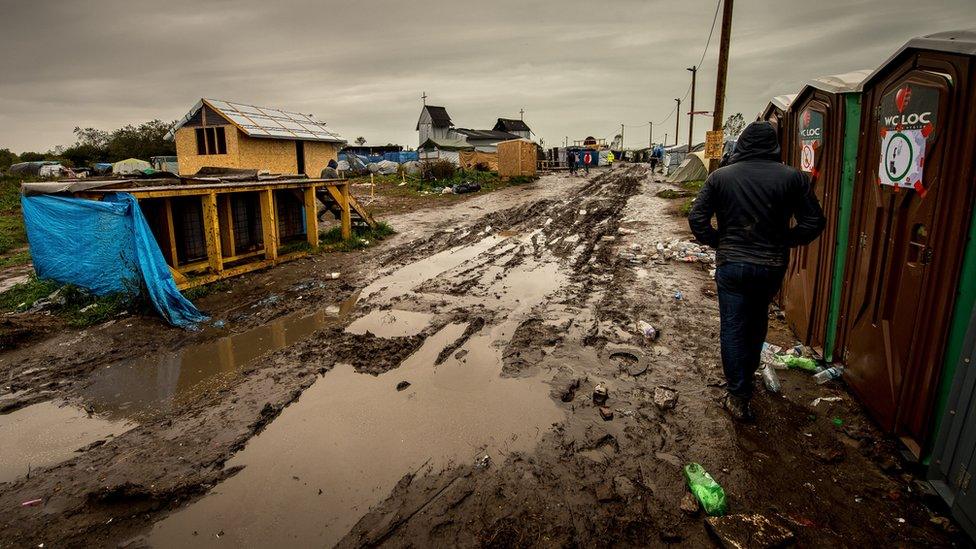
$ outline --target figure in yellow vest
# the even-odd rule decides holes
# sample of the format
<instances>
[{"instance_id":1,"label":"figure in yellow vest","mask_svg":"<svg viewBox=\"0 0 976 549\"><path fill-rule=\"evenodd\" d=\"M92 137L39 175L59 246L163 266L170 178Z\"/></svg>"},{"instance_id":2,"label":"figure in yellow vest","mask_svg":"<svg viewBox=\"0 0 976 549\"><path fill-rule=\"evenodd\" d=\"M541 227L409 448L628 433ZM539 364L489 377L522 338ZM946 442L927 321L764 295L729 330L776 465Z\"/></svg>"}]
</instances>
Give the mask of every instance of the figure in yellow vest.
<instances>
[{"instance_id":1,"label":"figure in yellow vest","mask_svg":"<svg viewBox=\"0 0 976 549\"><path fill-rule=\"evenodd\" d=\"M607 156L607 160L609 168L611 171L613 168L613 163L615 159L615 157L612 151L609 151Z\"/></svg>"}]
</instances>

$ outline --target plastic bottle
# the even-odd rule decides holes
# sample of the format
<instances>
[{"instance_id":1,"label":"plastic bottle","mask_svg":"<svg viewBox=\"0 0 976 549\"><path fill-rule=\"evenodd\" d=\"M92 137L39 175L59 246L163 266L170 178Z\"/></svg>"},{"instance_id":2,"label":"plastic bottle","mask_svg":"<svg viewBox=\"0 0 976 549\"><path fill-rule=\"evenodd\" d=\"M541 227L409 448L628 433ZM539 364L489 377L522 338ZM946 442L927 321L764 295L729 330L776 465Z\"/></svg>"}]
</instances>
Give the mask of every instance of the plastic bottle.
<instances>
[{"instance_id":1,"label":"plastic bottle","mask_svg":"<svg viewBox=\"0 0 976 549\"><path fill-rule=\"evenodd\" d=\"M802 369L811 372L816 372L818 367L816 361L810 358L791 355L785 355L779 358L788 368Z\"/></svg>"},{"instance_id":2,"label":"plastic bottle","mask_svg":"<svg viewBox=\"0 0 976 549\"><path fill-rule=\"evenodd\" d=\"M819 385L831 380L840 378L842 375L844 370L843 366L835 366L824 370L814 375L813 377Z\"/></svg>"},{"instance_id":3,"label":"plastic bottle","mask_svg":"<svg viewBox=\"0 0 976 549\"><path fill-rule=\"evenodd\" d=\"M726 514L726 496L723 489L704 469L699 463L689 463L683 470L686 481L690 490L707 514L711 516L721 516Z\"/></svg>"},{"instance_id":4,"label":"plastic bottle","mask_svg":"<svg viewBox=\"0 0 976 549\"><path fill-rule=\"evenodd\" d=\"M779 393L781 389L780 381L774 367L767 364L761 368L761 375L765 388L772 393Z\"/></svg>"},{"instance_id":5,"label":"plastic bottle","mask_svg":"<svg viewBox=\"0 0 976 549\"><path fill-rule=\"evenodd\" d=\"M650 324L645 321L639 321L638 326L641 332L647 339L652 341L657 340L660 334L657 329Z\"/></svg>"}]
</instances>

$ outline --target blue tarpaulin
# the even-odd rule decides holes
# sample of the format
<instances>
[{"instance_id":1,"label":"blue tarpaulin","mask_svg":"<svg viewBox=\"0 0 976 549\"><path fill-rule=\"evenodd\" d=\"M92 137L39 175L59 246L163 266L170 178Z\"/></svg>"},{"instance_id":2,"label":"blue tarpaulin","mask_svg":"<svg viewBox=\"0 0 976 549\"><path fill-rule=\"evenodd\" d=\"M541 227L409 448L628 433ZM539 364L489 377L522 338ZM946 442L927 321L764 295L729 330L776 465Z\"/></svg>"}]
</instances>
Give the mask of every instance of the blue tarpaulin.
<instances>
[{"instance_id":1,"label":"blue tarpaulin","mask_svg":"<svg viewBox=\"0 0 976 549\"><path fill-rule=\"evenodd\" d=\"M133 295L145 291L159 313L172 325L188 327L207 319L177 288L167 264L135 198L126 192L106 195L103 201L48 195L22 196L22 208L33 264L38 277L85 288L98 295L121 293Z\"/></svg>"}]
</instances>

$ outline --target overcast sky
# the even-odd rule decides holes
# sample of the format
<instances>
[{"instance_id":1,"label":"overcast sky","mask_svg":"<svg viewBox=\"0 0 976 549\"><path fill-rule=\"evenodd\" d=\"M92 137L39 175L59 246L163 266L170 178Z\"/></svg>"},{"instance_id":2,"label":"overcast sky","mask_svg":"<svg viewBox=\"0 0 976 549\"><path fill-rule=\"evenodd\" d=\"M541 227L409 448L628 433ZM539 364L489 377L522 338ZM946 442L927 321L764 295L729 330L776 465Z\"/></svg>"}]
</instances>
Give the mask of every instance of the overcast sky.
<instances>
[{"instance_id":1,"label":"overcast sky","mask_svg":"<svg viewBox=\"0 0 976 549\"><path fill-rule=\"evenodd\" d=\"M19 152L71 144L75 125L111 129L156 118L177 120L202 96L312 113L350 140L362 135L372 144L397 143L417 147L416 123L424 90L430 104L445 106L458 127L490 128L497 117L518 117L524 107L526 121L548 145L593 135L610 139L624 122L627 146L647 145L649 121L655 121L655 142L674 135L673 98L686 96L690 73L684 70L700 60L717 5L713 0L546 1L515 0L467 1L277 1L0 0L0 146ZM976 27L976 0L739 0L734 16L726 113L742 112L750 120L772 95L795 92L810 77L875 67L910 37L940 31ZM697 110L712 109L719 24L698 75ZM702 139L710 118L696 120L696 140ZM687 140L687 116L681 119L683 142Z\"/></svg>"}]
</instances>

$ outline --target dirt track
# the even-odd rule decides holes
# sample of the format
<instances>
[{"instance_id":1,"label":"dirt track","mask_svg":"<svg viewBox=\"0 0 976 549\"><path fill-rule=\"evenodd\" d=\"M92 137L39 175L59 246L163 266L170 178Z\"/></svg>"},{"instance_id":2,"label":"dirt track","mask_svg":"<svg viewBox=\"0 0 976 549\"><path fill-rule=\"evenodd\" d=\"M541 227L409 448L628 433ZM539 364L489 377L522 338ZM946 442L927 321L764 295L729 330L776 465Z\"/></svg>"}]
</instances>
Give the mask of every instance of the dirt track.
<instances>
[{"instance_id":1,"label":"dirt track","mask_svg":"<svg viewBox=\"0 0 976 549\"><path fill-rule=\"evenodd\" d=\"M65 461L0 486L0 546L116 545L194 546L295 544L302 545L649 545L710 543L702 519L678 510L685 490L680 467L691 460L703 464L729 493L731 513L761 513L792 531L801 545L850 546L950 544L954 539L934 525L888 442L879 437L844 390L790 372L784 375L784 397L760 395L757 425L737 428L716 404L722 393L717 346L718 317L707 269L696 263L630 262L626 253L651 253L656 242L688 237L684 222L669 215L670 203L653 195L663 187L638 165L582 180L553 175L535 183L389 219L401 234L369 252L316 257L243 278L225 292L206 297L201 305L228 326L187 335L147 318L126 319L82 333L65 333L0 358L0 375L10 380L0 407L27 412L31 403L57 398L88 409L98 417L126 423L123 431ZM603 421L589 395L600 381L609 386L613 420ZM664 386L679 394L675 409L661 409L652 402L655 389ZM662 339L648 345L638 336L637 321L646 320L662 330ZM834 395L844 400L812 407L813 397ZM778 325L771 340L788 345L789 335ZM639 357L639 365L619 359L619 350Z\"/></svg>"}]
</instances>

